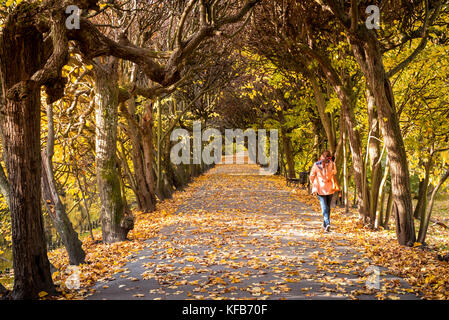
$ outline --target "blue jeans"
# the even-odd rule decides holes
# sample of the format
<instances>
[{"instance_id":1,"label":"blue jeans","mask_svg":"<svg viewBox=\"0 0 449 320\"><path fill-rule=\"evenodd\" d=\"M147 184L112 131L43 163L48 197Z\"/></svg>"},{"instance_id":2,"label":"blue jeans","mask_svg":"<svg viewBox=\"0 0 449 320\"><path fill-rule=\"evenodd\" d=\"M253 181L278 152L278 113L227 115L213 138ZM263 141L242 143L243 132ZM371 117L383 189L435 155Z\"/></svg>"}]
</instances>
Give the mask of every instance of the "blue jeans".
<instances>
[{"instance_id":1,"label":"blue jeans","mask_svg":"<svg viewBox=\"0 0 449 320\"><path fill-rule=\"evenodd\" d=\"M325 229L329 224L330 226L330 212L331 208L330 207L333 196L332 194L330 195L317 195L319 199L324 219L323 226Z\"/></svg>"}]
</instances>

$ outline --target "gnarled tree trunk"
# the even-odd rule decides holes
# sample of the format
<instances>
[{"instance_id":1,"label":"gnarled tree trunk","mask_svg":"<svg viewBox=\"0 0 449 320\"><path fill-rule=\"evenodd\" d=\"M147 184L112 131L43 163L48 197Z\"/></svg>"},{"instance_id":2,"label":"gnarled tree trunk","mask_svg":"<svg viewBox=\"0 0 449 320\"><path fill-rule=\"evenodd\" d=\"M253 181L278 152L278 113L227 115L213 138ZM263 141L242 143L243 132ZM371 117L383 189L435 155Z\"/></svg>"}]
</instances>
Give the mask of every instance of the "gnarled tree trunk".
<instances>
[{"instance_id":1,"label":"gnarled tree trunk","mask_svg":"<svg viewBox=\"0 0 449 320\"><path fill-rule=\"evenodd\" d=\"M97 106L96 113L96 165L97 185L101 203L101 217L103 241L109 243L125 240L128 232L132 229L133 225L132 217L125 214L125 203L122 195L120 182L116 162L118 107L117 64L117 58L108 58L108 63L96 63L94 66L96 89L96 102Z\"/></svg>"},{"instance_id":2,"label":"gnarled tree trunk","mask_svg":"<svg viewBox=\"0 0 449 320\"><path fill-rule=\"evenodd\" d=\"M2 122L2 128L4 135L5 160L10 189L10 206L12 226L12 239L13 265L15 277L14 289L11 295L12 299L29 299L36 298L41 290L50 293L55 292L50 272L50 265L47 255L43 221L41 210L41 184L40 127L40 86L30 79L35 72L42 68L44 61L44 47L42 35L34 26L34 15L28 5L21 5L21 11L10 14L0 37L0 67L3 97L6 99L4 107L4 118Z\"/></svg>"}]
</instances>

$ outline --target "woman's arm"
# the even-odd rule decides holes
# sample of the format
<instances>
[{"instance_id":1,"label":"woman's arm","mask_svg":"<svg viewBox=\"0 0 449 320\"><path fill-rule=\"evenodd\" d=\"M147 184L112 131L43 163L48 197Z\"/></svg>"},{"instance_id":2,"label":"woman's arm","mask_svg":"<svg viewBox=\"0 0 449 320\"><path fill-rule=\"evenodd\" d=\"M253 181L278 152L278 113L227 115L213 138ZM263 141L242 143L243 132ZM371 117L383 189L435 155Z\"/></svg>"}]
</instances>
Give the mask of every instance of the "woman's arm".
<instances>
[{"instance_id":1,"label":"woman's arm","mask_svg":"<svg viewBox=\"0 0 449 320\"><path fill-rule=\"evenodd\" d=\"M312 167L311 172L309 178L310 184L313 184L316 176L316 167L315 163Z\"/></svg>"},{"instance_id":2,"label":"woman's arm","mask_svg":"<svg viewBox=\"0 0 449 320\"><path fill-rule=\"evenodd\" d=\"M335 176L337 173L336 165L335 162L332 162L332 168L333 166L332 172Z\"/></svg>"}]
</instances>

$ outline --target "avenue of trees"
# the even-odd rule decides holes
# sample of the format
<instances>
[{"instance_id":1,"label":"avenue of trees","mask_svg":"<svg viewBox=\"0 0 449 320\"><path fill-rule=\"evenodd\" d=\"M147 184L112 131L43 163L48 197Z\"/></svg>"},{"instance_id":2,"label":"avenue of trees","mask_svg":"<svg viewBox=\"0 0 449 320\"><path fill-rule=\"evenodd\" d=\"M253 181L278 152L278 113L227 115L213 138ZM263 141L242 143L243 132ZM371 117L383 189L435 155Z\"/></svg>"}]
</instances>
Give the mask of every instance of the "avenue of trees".
<instances>
[{"instance_id":1,"label":"avenue of trees","mask_svg":"<svg viewBox=\"0 0 449 320\"><path fill-rule=\"evenodd\" d=\"M15 283L9 297L16 299L36 298L39 292L55 293L47 254L45 225L51 223L66 249L72 265L83 263L86 256L72 217L86 221L92 238L92 214L99 212L103 242L110 243L125 240L134 223L133 210L153 212L157 204L209 168L204 165L176 165L170 162L171 133L177 126L191 131L193 120L201 120L202 128L278 128L280 133L281 164L280 173L292 178L308 170L324 148L335 154L346 209L354 202L364 223L371 229L387 228L394 219L398 244L409 246L425 242L435 198L445 188L449 175L449 42L448 38L449 4L447 0L388 1L342 0L136 0L121 1L73 0L3 0L0 4L1 33L0 38L1 126L2 166L0 170L0 189L8 214L0 216L1 230L6 226L11 235ZM377 4L381 12L380 29L368 28L366 7ZM80 7L80 28L67 28L68 5ZM415 231L415 220L419 220L419 229Z\"/></svg>"}]
</instances>

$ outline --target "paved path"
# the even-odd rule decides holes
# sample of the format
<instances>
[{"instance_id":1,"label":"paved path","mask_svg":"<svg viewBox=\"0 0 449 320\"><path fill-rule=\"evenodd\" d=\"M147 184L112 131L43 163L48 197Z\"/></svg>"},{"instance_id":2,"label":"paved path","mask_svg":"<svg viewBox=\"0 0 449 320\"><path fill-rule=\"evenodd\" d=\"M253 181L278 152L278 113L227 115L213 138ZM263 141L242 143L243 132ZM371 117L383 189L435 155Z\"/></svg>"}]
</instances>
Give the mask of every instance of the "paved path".
<instances>
[{"instance_id":1,"label":"paved path","mask_svg":"<svg viewBox=\"0 0 449 320\"><path fill-rule=\"evenodd\" d=\"M322 222L320 213L315 212L302 203L283 186L280 177L258 176L258 166L250 165L219 165L206 174L200 187L188 202L178 208L176 222L162 230L158 237L148 240L148 248L135 255L125 267L125 271L114 276L114 280L96 284L96 292L87 299L279 299L376 299L376 294L398 281L404 288L408 288L406 282L388 275L383 269L374 269L367 260L362 259L359 253L355 252L338 232L338 226L328 235L321 231ZM366 292L367 270L380 270L378 290ZM396 295L391 298L420 299L404 290L403 295Z\"/></svg>"}]
</instances>

